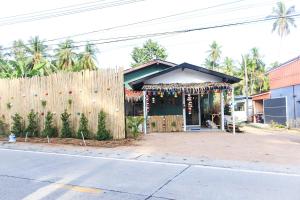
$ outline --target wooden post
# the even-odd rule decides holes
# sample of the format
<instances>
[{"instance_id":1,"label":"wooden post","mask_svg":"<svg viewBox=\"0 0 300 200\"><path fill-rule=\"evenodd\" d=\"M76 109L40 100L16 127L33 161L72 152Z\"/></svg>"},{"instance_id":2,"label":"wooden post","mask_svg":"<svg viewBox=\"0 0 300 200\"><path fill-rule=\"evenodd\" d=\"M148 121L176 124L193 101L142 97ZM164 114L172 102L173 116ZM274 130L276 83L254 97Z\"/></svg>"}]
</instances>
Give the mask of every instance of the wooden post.
<instances>
[{"instance_id":1,"label":"wooden post","mask_svg":"<svg viewBox=\"0 0 300 200\"><path fill-rule=\"evenodd\" d=\"M225 130L224 115L224 94L223 90L221 90L220 95L221 101L220 99L221 105L221 130L224 131Z\"/></svg>"},{"instance_id":2,"label":"wooden post","mask_svg":"<svg viewBox=\"0 0 300 200\"><path fill-rule=\"evenodd\" d=\"M143 108L144 122L144 134L147 134L147 108L146 95L146 91L143 91Z\"/></svg>"},{"instance_id":3,"label":"wooden post","mask_svg":"<svg viewBox=\"0 0 300 200\"><path fill-rule=\"evenodd\" d=\"M234 112L235 107L234 104L235 104L234 95L234 87L232 84L232 120L233 132L234 136L236 134L235 125L235 110Z\"/></svg>"}]
</instances>

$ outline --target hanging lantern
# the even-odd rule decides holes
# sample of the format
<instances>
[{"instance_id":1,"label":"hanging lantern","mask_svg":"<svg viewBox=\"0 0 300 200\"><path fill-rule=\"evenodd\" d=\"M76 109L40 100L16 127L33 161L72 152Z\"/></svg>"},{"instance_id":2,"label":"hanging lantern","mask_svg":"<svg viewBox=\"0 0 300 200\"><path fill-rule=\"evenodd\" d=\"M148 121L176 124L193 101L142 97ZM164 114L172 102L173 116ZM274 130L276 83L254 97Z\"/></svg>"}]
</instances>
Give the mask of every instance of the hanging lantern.
<instances>
[{"instance_id":1,"label":"hanging lantern","mask_svg":"<svg viewBox=\"0 0 300 200\"><path fill-rule=\"evenodd\" d=\"M162 91L160 94L161 99L162 98L163 98L164 95Z\"/></svg>"},{"instance_id":2,"label":"hanging lantern","mask_svg":"<svg viewBox=\"0 0 300 200\"><path fill-rule=\"evenodd\" d=\"M174 95L175 98L179 97L177 96L177 92L175 92Z\"/></svg>"},{"instance_id":3,"label":"hanging lantern","mask_svg":"<svg viewBox=\"0 0 300 200\"><path fill-rule=\"evenodd\" d=\"M152 104L155 104L155 97L152 97Z\"/></svg>"}]
</instances>

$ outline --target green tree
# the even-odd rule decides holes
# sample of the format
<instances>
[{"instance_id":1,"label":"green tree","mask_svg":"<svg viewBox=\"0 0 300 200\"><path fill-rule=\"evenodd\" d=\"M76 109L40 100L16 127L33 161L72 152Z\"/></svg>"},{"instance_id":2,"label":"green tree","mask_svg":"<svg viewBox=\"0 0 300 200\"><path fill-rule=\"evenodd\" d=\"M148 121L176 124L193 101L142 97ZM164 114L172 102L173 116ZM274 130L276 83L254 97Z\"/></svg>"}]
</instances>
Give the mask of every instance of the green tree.
<instances>
[{"instance_id":1,"label":"green tree","mask_svg":"<svg viewBox=\"0 0 300 200\"><path fill-rule=\"evenodd\" d=\"M38 37L40 36L34 36L36 37L32 37L28 42L29 44L30 45L26 46L27 51L29 55L30 61L29 66L30 64L30 68L32 68L36 65L42 63L40 62L44 62L46 57L47 57L47 50L48 46L44 44L45 42Z\"/></svg>"},{"instance_id":2,"label":"green tree","mask_svg":"<svg viewBox=\"0 0 300 200\"><path fill-rule=\"evenodd\" d=\"M96 65L97 61L96 54L98 53L98 49L93 45L89 43L88 43L85 45L84 52L80 53L79 56L78 66L76 70L76 71L85 70L94 70L98 67Z\"/></svg>"},{"instance_id":3,"label":"green tree","mask_svg":"<svg viewBox=\"0 0 300 200\"><path fill-rule=\"evenodd\" d=\"M222 64L222 69L223 73L233 76L235 75L235 70L236 72L233 59L229 58L230 57L225 57L225 58Z\"/></svg>"},{"instance_id":4,"label":"green tree","mask_svg":"<svg viewBox=\"0 0 300 200\"><path fill-rule=\"evenodd\" d=\"M85 139L89 139L90 137L90 132L88 128L88 120L86 116L82 113L80 119L79 130L78 128L77 134L77 138L81 138L80 139L82 138L82 133Z\"/></svg>"},{"instance_id":5,"label":"green tree","mask_svg":"<svg viewBox=\"0 0 300 200\"><path fill-rule=\"evenodd\" d=\"M211 48L207 51L208 55L208 56L205 62L205 65L208 69L215 70L219 67L219 59L220 61L222 51L221 50L221 46L216 43L218 42L214 41L213 42L209 47Z\"/></svg>"},{"instance_id":6,"label":"green tree","mask_svg":"<svg viewBox=\"0 0 300 200\"><path fill-rule=\"evenodd\" d=\"M23 137L21 136L24 136L24 122L22 117L17 113L13 116L12 117L13 122L12 124L11 133L15 134L18 137L19 136Z\"/></svg>"},{"instance_id":7,"label":"green tree","mask_svg":"<svg viewBox=\"0 0 300 200\"><path fill-rule=\"evenodd\" d=\"M28 133L29 138L31 136L38 136L39 134L39 128L38 113L34 112L34 110L31 110L29 114L28 115L28 125L25 131L27 133Z\"/></svg>"},{"instance_id":8,"label":"green tree","mask_svg":"<svg viewBox=\"0 0 300 200\"><path fill-rule=\"evenodd\" d=\"M131 55L132 58L134 62L130 65L133 67L146 63L152 60L157 59L165 60L167 57L168 56L165 48L160 45L156 42L155 42L150 39L146 41L141 48L139 47L135 47L132 52Z\"/></svg>"},{"instance_id":9,"label":"green tree","mask_svg":"<svg viewBox=\"0 0 300 200\"><path fill-rule=\"evenodd\" d=\"M52 137L56 137L58 136L58 132L56 127L54 126L53 119L53 113L49 112L47 112L47 114L45 118L45 126L44 130L43 130L41 135L43 136L41 137L47 137L47 136L51 138Z\"/></svg>"},{"instance_id":10,"label":"green tree","mask_svg":"<svg viewBox=\"0 0 300 200\"><path fill-rule=\"evenodd\" d=\"M77 55L75 51L76 49L75 45L73 40L68 39L62 43L61 43L57 46L59 47L55 49L55 55L56 63L57 67L59 70L72 71L77 61Z\"/></svg>"},{"instance_id":11,"label":"green tree","mask_svg":"<svg viewBox=\"0 0 300 200\"><path fill-rule=\"evenodd\" d=\"M66 138L71 138L73 136L73 132L71 128L70 121L69 117L70 119L71 114L68 113L66 109L61 115L62 125L61 133L61 137Z\"/></svg>"},{"instance_id":12,"label":"green tree","mask_svg":"<svg viewBox=\"0 0 300 200\"><path fill-rule=\"evenodd\" d=\"M108 129L107 131L106 124L106 113L103 111L101 111L98 115L98 128L96 136L97 141L98 140L107 140L112 139L112 137L109 131Z\"/></svg>"},{"instance_id":13,"label":"green tree","mask_svg":"<svg viewBox=\"0 0 300 200\"><path fill-rule=\"evenodd\" d=\"M277 31L278 35L282 38L284 36L288 35L290 32L290 27L296 27L295 20L291 15L295 13L295 6L292 6L288 8L286 8L285 4L282 1L278 2L277 1L276 7L273 7L273 10L271 15L267 17L271 18L275 18L275 20L273 24L272 32Z\"/></svg>"}]
</instances>

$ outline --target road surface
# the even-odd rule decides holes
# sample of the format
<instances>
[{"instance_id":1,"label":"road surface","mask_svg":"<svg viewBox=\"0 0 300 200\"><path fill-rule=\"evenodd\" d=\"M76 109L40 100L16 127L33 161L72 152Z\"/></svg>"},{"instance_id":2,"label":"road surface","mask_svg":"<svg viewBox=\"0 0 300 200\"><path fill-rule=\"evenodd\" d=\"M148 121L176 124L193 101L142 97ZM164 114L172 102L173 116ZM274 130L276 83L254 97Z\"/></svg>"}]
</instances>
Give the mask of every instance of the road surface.
<instances>
[{"instance_id":1,"label":"road surface","mask_svg":"<svg viewBox=\"0 0 300 200\"><path fill-rule=\"evenodd\" d=\"M0 149L0 200L16 200L20 199L31 200L70 199L74 200L78 199L91 200L95 199L114 200L145 200L184 199L191 200L195 199L214 200L238 199L249 200L258 200L262 199L279 200L300 200L300 174L291 174L249 170L235 169L206 166L143 161L128 159L121 159L102 157L98 157L29 151L6 149Z\"/></svg>"}]
</instances>

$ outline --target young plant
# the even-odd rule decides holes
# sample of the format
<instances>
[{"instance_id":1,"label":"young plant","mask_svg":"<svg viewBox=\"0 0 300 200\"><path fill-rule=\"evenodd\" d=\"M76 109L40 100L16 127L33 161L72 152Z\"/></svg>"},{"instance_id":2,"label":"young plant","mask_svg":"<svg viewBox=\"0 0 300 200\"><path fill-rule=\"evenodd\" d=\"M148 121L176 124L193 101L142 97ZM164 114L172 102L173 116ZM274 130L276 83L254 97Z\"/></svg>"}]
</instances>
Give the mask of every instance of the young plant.
<instances>
[{"instance_id":1,"label":"young plant","mask_svg":"<svg viewBox=\"0 0 300 200\"><path fill-rule=\"evenodd\" d=\"M30 114L29 112L27 119L28 117L28 125L26 129L25 128L25 133L28 133L28 137L37 136L38 136L39 132L39 126L38 117L38 113L36 113L32 110L31 109Z\"/></svg>"},{"instance_id":2,"label":"young plant","mask_svg":"<svg viewBox=\"0 0 300 200\"><path fill-rule=\"evenodd\" d=\"M66 109L61 115L62 125L61 133L61 137L66 138L71 138L73 136L73 132L70 125L70 121L69 119L71 115L71 114L68 113Z\"/></svg>"},{"instance_id":3,"label":"young plant","mask_svg":"<svg viewBox=\"0 0 300 200\"><path fill-rule=\"evenodd\" d=\"M90 137L90 132L88 128L88 120L86 116L82 113L80 119L80 123L79 128L77 132L77 138L83 139L82 138L82 133L85 139L89 139Z\"/></svg>"},{"instance_id":4,"label":"young plant","mask_svg":"<svg viewBox=\"0 0 300 200\"><path fill-rule=\"evenodd\" d=\"M1 118L0 120L0 135L6 135L7 127L8 126Z\"/></svg>"},{"instance_id":5,"label":"young plant","mask_svg":"<svg viewBox=\"0 0 300 200\"><path fill-rule=\"evenodd\" d=\"M49 112L47 112L47 114L45 118L45 126L44 130L43 130L41 135L43 136L41 137L47 137L47 136L51 138L52 137L56 137L58 136L58 132L56 127L53 124L53 113Z\"/></svg>"},{"instance_id":6,"label":"young plant","mask_svg":"<svg viewBox=\"0 0 300 200\"><path fill-rule=\"evenodd\" d=\"M13 122L12 124L11 133L15 134L15 136L19 137L19 136L23 137L24 135L24 122L22 117L17 113L13 116L12 117Z\"/></svg>"},{"instance_id":7,"label":"young plant","mask_svg":"<svg viewBox=\"0 0 300 200\"><path fill-rule=\"evenodd\" d=\"M144 121L143 117L135 117L129 116L131 117L128 117L127 124L128 128L129 128L131 133L133 137L134 138L136 139L138 137L139 133L139 127Z\"/></svg>"},{"instance_id":8,"label":"young plant","mask_svg":"<svg viewBox=\"0 0 300 200\"><path fill-rule=\"evenodd\" d=\"M106 122L105 124L106 119L106 115L104 111L101 111L98 115L98 128L96 138L98 140L108 140L112 139L112 135L110 134L109 130L106 129Z\"/></svg>"}]
</instances>

